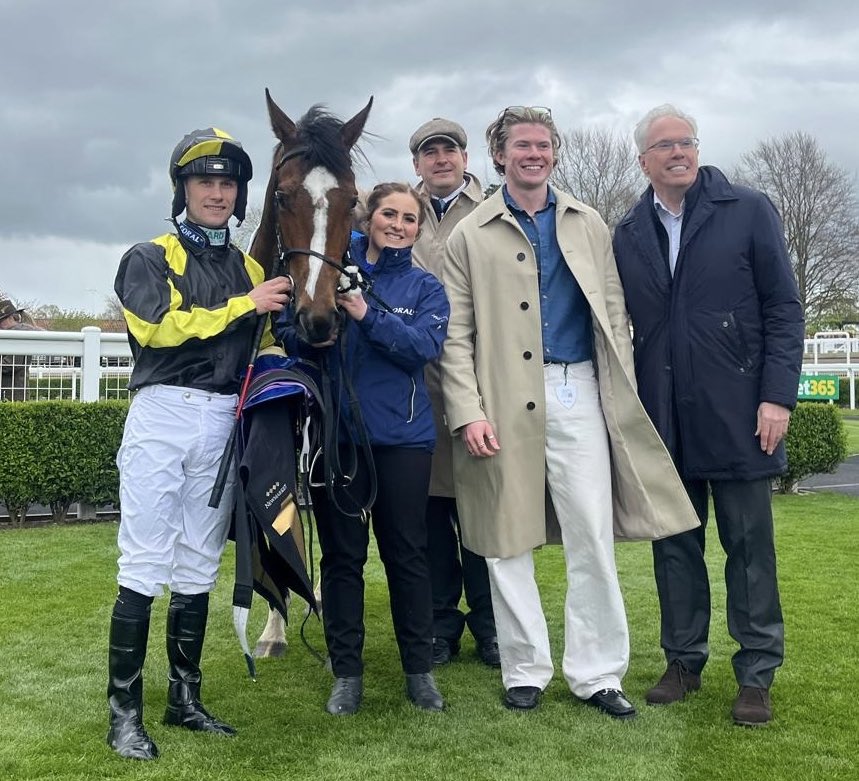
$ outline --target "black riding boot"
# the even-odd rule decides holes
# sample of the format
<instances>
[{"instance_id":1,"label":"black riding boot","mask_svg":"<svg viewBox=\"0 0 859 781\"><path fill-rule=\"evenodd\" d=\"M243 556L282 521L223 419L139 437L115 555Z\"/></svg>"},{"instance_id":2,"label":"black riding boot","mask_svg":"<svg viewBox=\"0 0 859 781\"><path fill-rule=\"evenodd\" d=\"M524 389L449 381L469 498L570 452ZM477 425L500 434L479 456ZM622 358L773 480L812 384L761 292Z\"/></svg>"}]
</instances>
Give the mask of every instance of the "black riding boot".
<instances>
[{"instance_id":1,"label":"black riding boot","mask_svg":"<svg viewBox=\"0 0 859 781\"><path fill-rule=\"evenodd\" d=\"M208 593L192 595L173 593L169 605L167 621L167 652L169 664L167 708L164 717L164 724L195 730L233 736L236 731L230 726L221 722L209 714L200 702L201 674L199 666L207 621L209 597Z\"/></svg>"},{"instance_id":2,"label":"black riding boot","mask_svg":"<svg viewBox=\"0 0 859 781\"><path fill-rule=\"evenodd\" d=\"M111 619L109 647L109 679L107 692L110 711L107 744L124 758L149 760L158 757L158 749L148 735L143 725L143 669L146 652L149 627L149 598L121 589ZM131 603L124 599L124 593L132 597Z\"/></svg>"}]
</instances>

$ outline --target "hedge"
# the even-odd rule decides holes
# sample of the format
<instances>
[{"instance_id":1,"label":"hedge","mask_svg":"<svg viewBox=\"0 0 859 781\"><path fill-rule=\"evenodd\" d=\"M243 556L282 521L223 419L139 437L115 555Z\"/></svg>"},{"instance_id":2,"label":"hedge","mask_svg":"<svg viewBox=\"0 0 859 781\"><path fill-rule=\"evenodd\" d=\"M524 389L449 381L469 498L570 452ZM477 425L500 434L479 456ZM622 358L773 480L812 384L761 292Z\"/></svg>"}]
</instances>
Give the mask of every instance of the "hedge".
<instances>
[{"instance_id":1,"label":"hedge","mask_svg":"<svg viewBox=\"0 0 859 781\"><path fill-rule=\"evenodd\" d=\"M777 479L779 492L786 493L793 491L800 480L813 474L830 473L834 472L847 456L847 437L842 418L837 408L832 404L817 402L800 402L791 416L789 427L785 440L788 464L788 471Z\"/></svg>"},{"instance_id":2,"label":"hedge","mask_svg":"<svg viewBox=\"0 0 859 781\"><path fill-rule=\"evenodd\" d=\"M30 504L50 505L54 521L64 521L70 505L76 502L97 505L112 503L118 504L119 482L115 461L129 404L125 401L104 401L89 403L63 400L0 404L0 499L7 507L13 526L23 524Z\"/></svg>"}]
</instances>

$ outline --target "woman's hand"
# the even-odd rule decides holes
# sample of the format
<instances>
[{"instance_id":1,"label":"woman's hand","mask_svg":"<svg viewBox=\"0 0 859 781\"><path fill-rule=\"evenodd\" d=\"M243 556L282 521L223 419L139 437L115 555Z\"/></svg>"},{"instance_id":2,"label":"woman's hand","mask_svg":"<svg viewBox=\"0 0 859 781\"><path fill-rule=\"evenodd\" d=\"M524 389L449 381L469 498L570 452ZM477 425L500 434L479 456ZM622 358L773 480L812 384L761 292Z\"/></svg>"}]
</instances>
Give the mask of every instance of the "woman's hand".
<instances>
[{"instance_id":1,"label":"woman's hand","mask_svg":"<svg viewBox=\"0 0 859 781\"><path fill-rule=\"evenodd\" d=\"M345 311L355 322L360 322L366 315L368 307L363 295L355 295L348 293L336 295L336 304Z\"/></svg>"}]
</instances>

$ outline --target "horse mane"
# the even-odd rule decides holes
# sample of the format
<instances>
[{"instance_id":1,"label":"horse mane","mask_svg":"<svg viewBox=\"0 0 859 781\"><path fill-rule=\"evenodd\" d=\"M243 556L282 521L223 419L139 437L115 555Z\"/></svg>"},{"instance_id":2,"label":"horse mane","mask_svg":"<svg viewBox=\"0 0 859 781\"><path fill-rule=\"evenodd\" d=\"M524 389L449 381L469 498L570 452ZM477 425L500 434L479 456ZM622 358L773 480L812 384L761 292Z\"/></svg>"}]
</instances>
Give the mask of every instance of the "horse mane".
<instances>
[{"instance_id":1,"label":"horse mane","mask_svg":"<svg viewBox=\"0 0 859 781\"><path fill-rule=\"evenodd\" d=\"M338 177L348 174L351 170L353 161L352 150L345 148L340 134L345 123L327 110L322 104L314 104L296 124L297 145L306 149L304 158L311 167L321 165Z\"/></svg>"}]
</instances>

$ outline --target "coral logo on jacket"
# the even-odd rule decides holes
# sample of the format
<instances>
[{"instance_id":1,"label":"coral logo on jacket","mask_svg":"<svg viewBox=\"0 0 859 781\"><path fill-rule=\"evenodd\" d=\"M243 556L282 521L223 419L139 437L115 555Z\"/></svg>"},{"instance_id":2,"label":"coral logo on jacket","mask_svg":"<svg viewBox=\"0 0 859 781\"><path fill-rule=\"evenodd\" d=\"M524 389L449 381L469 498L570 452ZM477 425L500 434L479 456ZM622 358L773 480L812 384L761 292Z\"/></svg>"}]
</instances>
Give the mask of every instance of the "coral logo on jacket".
<instances>
[{"instance_id":1,"label":"coral logo on jacket","mask_svg":"<svg viewBox=\"0 0 859 781\"><path fill-rule=\"evenodd\" d=\"M410 316L415 316L415 310L411 308L403 307L395 307L391 310L396 314L402 314Z\"/></svg>"},{"instance_id":2,"label":"coral logo on jacket","mask_svg":"<svg viewBox=\"0 0 859 781\"><path fill-rule=\"evenodd\" d=\"M201 247L205 247L207 242L205 237L199 232L195 230L184 221L178 224L179 230L183 237Z\"/></svg>"}]
</instances>

